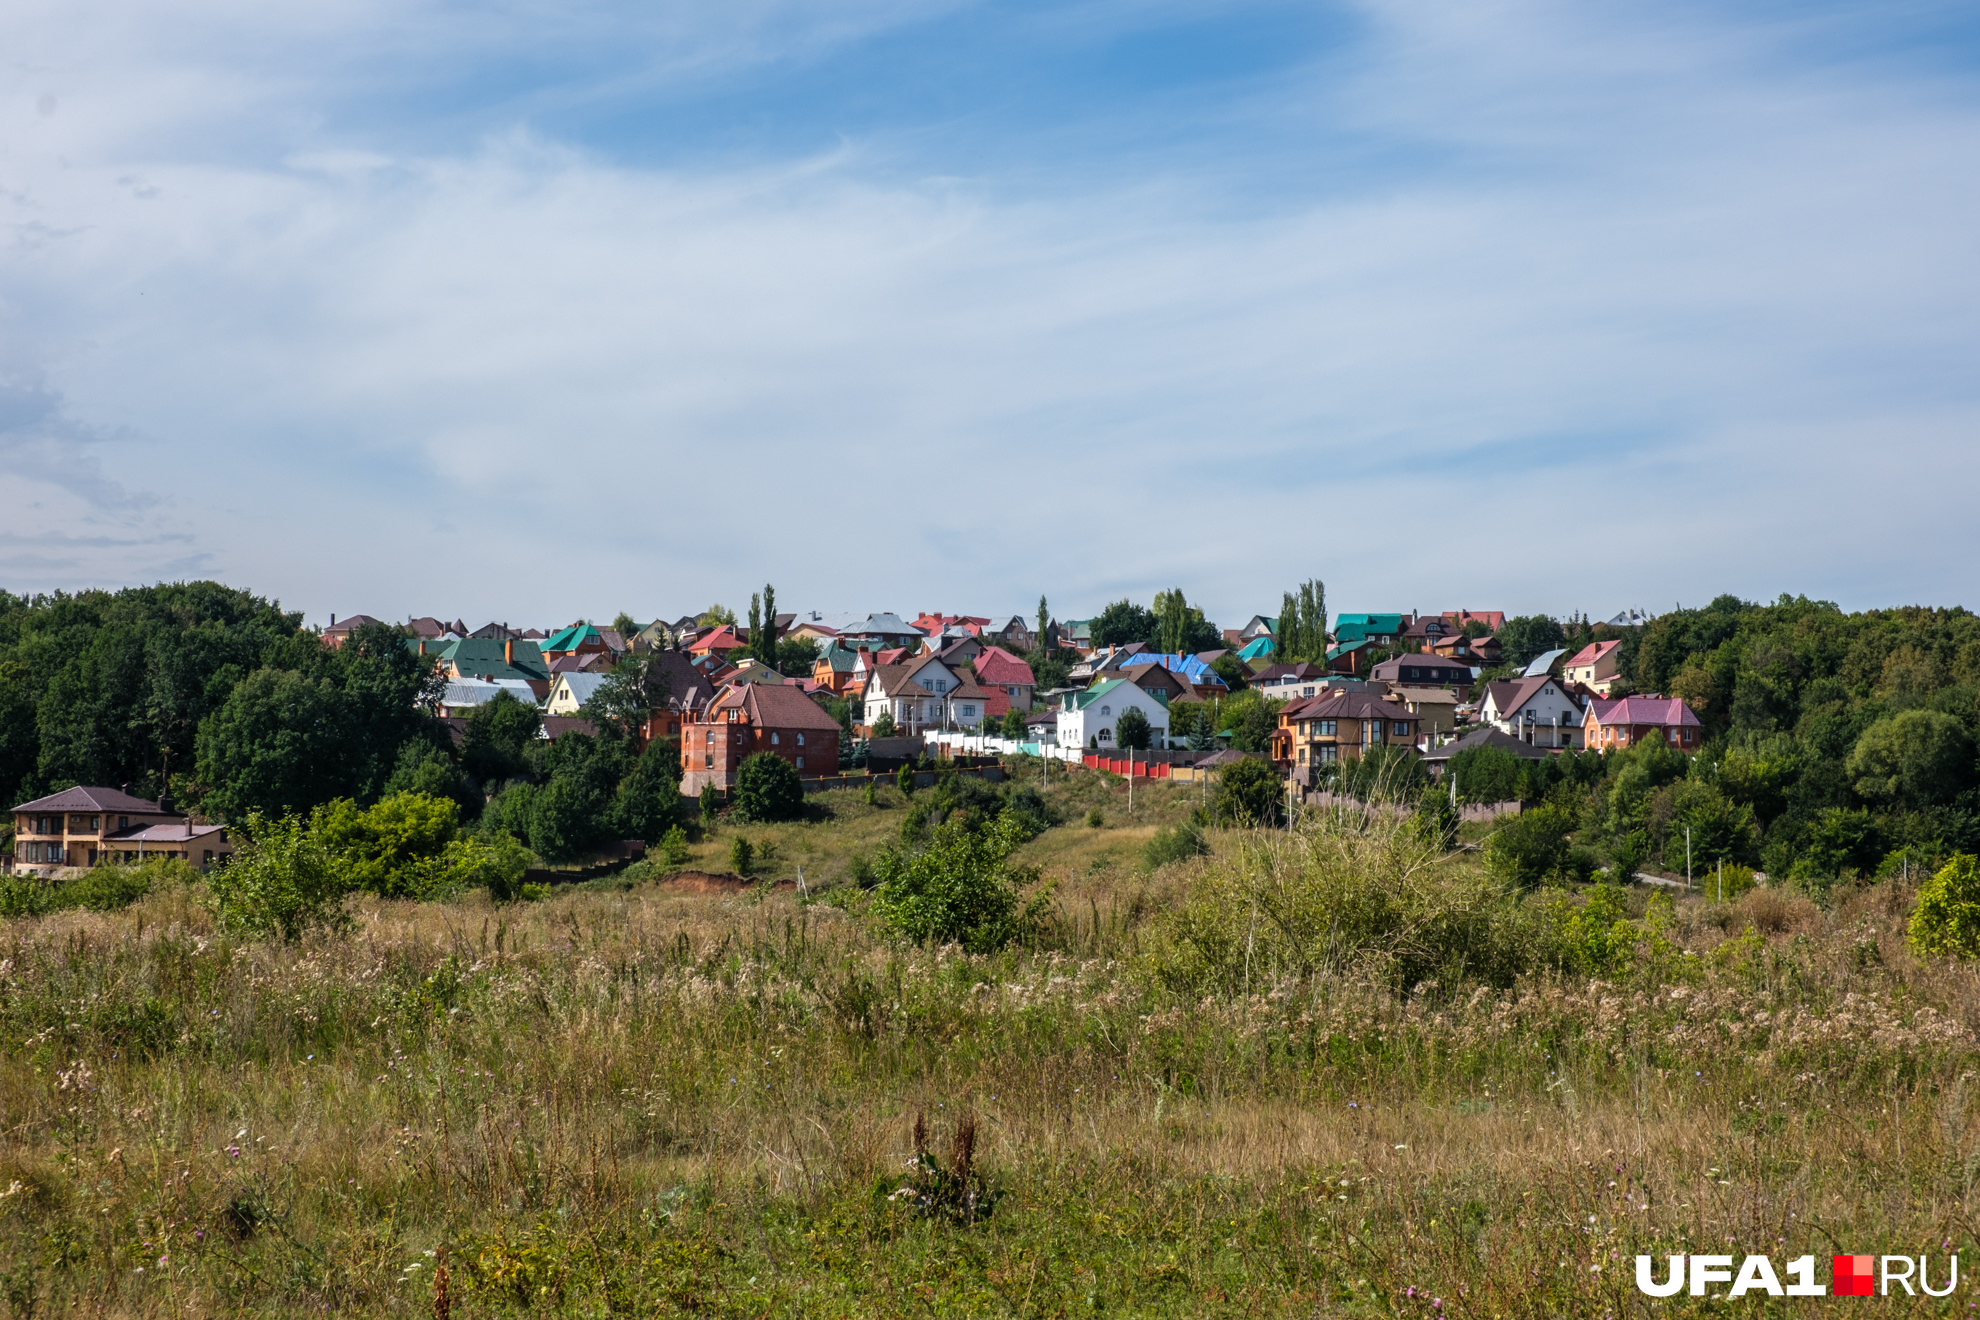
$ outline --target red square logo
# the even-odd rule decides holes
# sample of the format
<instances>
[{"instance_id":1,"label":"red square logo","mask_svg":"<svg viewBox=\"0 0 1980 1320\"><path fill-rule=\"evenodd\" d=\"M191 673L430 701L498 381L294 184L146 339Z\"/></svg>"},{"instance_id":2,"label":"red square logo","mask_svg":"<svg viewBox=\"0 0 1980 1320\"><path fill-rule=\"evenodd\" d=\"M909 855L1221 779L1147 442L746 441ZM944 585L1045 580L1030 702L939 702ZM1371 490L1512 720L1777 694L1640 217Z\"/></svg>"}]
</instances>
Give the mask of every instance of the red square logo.
<instances>
[{"instance_id":1,"label":"red square logo","mask_svg":"<svg viewBox=\"0 0 1980 1320\"><path fill-rule=\"evenodd\" d=\"M1869 1255L1838 1255L1832 1257L1832 1296L1873 1296L1873 1257Z\"/></svg>"}]
</instances>

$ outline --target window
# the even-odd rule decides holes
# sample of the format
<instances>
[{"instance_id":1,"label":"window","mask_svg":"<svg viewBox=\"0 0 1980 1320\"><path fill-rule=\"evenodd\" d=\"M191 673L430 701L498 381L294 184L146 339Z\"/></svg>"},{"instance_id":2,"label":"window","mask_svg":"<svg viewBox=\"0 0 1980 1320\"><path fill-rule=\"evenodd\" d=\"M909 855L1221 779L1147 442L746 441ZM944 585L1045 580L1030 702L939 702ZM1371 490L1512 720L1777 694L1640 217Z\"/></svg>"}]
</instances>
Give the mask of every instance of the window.
<instances>
[{"instance_id":1,"label":"window","mask_svg":"<svg viewBox=\"0 0 1980 1320\"><path fill-rule=\"evenodd\" d=\"M964 718L971 718L975 716L976 711L973 703L963 703L961 707L961 713Z\"/></svg>"},{"instance_id":2,"label":"window","mask_svg":"<svg viewBox=\"0 0 1980 1320\"><path fill-rule=\"evenodd\" d=\"M1319 763L1324 764L1331 764L1336 762L1338 757L1338 750L1336 746L1329 744L1320 746L1316 750Z\"/></svg>"},{"instance_id":3,"label":"window","mask_svg":"<svg viewBox=\"0 0 1980 1320\"><path fill-rule=\"evenodd\" d=\"M118 829L123 830L128 828L129 822L127 816L119 816L118 821Z\"/></svg>"},{"instance_id":4,"label":"window","mask_svg":"<svg viewBox=\"0 0 1980 1320\"><path fill-rule=\"evenodd\" d=\"M796 734L796 739L797 745L801 747L805 745L805 734L801 731Z\"/></svg>"},{"instance_id":5,"label":"window","mask_svg":"<svg viewBox=\"0 0 1980 1320\"><path fill-rule=\"evenodd\" d=\"M1298 760L1300 764L1306 764L1308 753L1306 748L1299 749Z\"/></svg>"},{"instance_id":6,"label":"window","mask_svg":"<svg viewBox=\"0 0 1980 1320\"><path fill-rule=\"evenodd\" d=\"M1104 716L1111 715L1111 707L1104 704L1100 712Z\"/></svg>"},{"instance_id":7,"label":"window","mask_svg":"<svg viewBox=\"0 0 1980 1320\"><path fill-rule=\"evenodd\" d=\"M772 745L780 745L780 733L773 731L770 736L770 738Z\"/></svg>"},{"instance_id":8,"label":"window","mask_svg":"<svg viewBox=\"0 0 1980 1320\"><path fill-rule=\"evenodd\" d=\"M1324 737L1331 737L1337 734L1337 721L1329 719L1318 721L1318 735Z\"/></svg>"},{"instance_id":9,"label":"window","mask_svg":"<svg viewBox=\"0 0 1980 1320\"><path fill-rule=\"evenodd\" d=\"M1394 721L1392 733L1399 737L1406 737L1409 730L1407 721Z\"/></svg>"},{"instance_id":10,"label":"window","mask_svg":"<svg viewBox=\"0 0 1980 1320\"><path fill-rule=\"evenodd\" d=\"M713 763L713 757L712 752L705 754L705 769L712 769Z\"/></svg>"},{"instance_id":11,"label":"window","mask_svg":"<svg viewBox=\"0 0 1980 1320\"><path fill-rule=\"evenodd\" d=\"M805 769L805 758L800 754L796 759L796 768L800 770Z\"/></svg>"},{"instance_id":12,"label":"window","mask_svg":"<svg viewBox=\"0 0 1980 1320\"><path fill-rule=\"evenodd\" d=\"M712 745L714 741L714 733L711 727L706 733L706 742L710 745Z\"/></svg>"}]
</instances>

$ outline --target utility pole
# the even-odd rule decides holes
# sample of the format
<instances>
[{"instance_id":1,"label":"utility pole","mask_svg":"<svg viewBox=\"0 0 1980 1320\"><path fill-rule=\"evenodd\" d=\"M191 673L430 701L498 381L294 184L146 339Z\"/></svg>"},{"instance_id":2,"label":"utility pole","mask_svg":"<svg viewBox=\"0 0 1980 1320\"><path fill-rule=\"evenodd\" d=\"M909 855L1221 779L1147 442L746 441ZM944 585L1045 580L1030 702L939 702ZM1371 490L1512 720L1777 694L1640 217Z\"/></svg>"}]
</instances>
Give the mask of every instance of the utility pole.
<instances>
[{"instance_id":1,"label":"utility pole","mask_svg":"<svg viewBox=\"0 0 1980 1320\"><path fill-rule=\"evenodd\" d=\"M1691 827L1686 825L1686 878L1688 891L1693 887L1692 866L1692 846Z\"/></svg>"}]
</instances>

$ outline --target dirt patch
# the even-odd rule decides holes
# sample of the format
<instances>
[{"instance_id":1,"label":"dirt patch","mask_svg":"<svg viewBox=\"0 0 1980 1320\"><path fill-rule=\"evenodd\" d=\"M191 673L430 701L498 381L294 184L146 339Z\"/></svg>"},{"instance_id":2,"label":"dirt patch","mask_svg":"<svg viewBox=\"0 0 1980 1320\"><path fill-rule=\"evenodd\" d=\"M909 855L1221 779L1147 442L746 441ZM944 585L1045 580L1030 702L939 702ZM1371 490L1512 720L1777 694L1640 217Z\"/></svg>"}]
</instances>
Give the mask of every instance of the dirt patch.
<instances>
[{"instance_id":1,"label":"dirt patch","mask_svg":"<svg viewBox=\"0 0 1980 1320\"><path fill-rule=\"evenodd\" d=\"M660 887L672 892L686 894L735 894L755 887L756 883L734 873L712 873L696 870L685 870L673 874L658 882ZM791 881L782 881L771 887L782 889L793 889L796 885Z\"/></svg>"}]
</instances>

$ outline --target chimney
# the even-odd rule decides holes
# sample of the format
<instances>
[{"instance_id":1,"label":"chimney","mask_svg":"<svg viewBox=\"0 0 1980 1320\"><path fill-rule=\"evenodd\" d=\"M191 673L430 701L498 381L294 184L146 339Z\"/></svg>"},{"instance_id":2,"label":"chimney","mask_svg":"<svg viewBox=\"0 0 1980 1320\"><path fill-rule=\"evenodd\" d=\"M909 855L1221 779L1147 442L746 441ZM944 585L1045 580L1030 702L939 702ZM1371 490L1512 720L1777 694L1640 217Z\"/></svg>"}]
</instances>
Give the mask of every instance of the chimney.
<instances>
[{"instance_id":1,"label":"chimney","mask_svg":"<svg viewBox=\"0 0 1980 1320\"><path fill-rule=\"evenodd\" d=\"M418 642L418 655L423 657L426 653L426 639L422 638Z\"/></svg>"},{"instance_id":2,"label":"chimney","mask_svg":"<svg viewBox=\"0 0 1980 1320\"><path fill-rule=\"evenodd\" d=\"M505 663L513 665L513 639L505 639L504 645L505 651Z\"/></svg>"},{"instance_id":3,"label":"chimney","mask_svg":"<svg viewBox=\"0 0 1980 1320\"><path fill-rule=\"evenodd\" d=\"M334 627L336 623L336 616L333 611L330 615L330 626Z\"/></svg>"}]
</instances>

